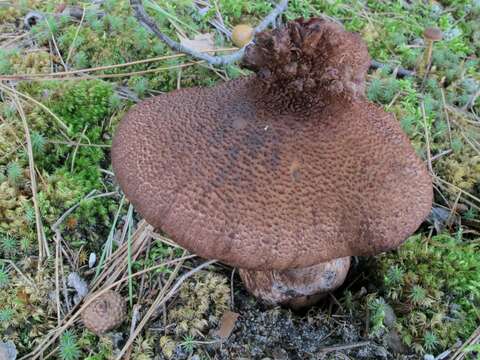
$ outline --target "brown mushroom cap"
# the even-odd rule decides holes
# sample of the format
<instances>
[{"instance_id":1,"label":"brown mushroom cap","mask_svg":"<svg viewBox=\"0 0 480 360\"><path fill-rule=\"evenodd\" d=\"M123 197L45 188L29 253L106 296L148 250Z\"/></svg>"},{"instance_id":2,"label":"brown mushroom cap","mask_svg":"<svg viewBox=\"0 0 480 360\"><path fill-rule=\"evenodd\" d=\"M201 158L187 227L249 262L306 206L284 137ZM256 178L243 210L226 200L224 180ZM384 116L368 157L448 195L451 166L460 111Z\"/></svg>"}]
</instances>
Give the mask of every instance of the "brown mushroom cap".
<instances>
[{"instance_id":1,"label":"brown mushroom cap","mask_svg":"<svg viewBox=\"0 0 480 360\"><path fill-rule=\"evenodd\" d=\"M124 192L140 214L152 225L163 230L179 244L205 258L214 258L241 268L261 270L280 270L309 266L337 258L355 255L372 255L395 248L417 229L430 210L432 198L431 178L393 116L364 98L362 84L369 61L365 46L358 36L344 31L328 22L318 20L289 27L284 33L288 47L299 54L288 57L286 65L296 62L302 86L287 74L266 77L261 63L259 75L230 81L211 88L189 88L148 99L131 109L118 127L112 150L113 169ZM310 41L301 52L295 42ZM319 38L314 38L322 27L327 28ZM293 35L299 28L300 36ZM309 63L300 63L309 57Z\"/></svg>"},{"instance_id":2,"label":"brown mushroom cap","mask_svg":"<svg viewBox=\"0 0 480 360\"><path fill-rule=\"evenodd\" d=\"M251 26L244 24L239 24L232 29L232 33L231 37L232 41L236 46L241 47L245 46L247 44L252 40L253 36L253 29Z\"/></svg>"},{"instance_id":3,"label":"brown mushroom cap","mask_svg":"<svg viewBox=\"0 0 480 360\"><path fill-rule=\"evenodd\" d=\"M124 320L126 316L126 304L122 296L114 291L108 289L108 291L96 298L82 313L82 320L86 328L99 335L107 332L119 326Z\"/></svg>"},{"instance_id":4,"label":"brown mushroom cap","mask_svg":"<svg viewBox=\"0 0 480 360\"><path fill-rule=\"evenodd\" d=\"M443 35L442 31L438 28L426 28L423 34L425 38L431 41L438 41L442 40L443 36Z\"/></svg>"}]
</instances>

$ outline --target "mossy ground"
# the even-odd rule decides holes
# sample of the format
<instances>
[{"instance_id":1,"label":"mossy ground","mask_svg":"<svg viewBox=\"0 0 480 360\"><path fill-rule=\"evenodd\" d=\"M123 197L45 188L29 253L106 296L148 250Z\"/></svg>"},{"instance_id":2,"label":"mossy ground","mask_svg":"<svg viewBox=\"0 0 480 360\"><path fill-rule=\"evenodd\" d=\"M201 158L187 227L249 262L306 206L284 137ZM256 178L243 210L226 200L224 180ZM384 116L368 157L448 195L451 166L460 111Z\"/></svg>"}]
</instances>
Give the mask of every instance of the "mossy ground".
<instances>
[{"instance_id":1,"label":"mossy ground","mask_svg":"<svg viewBox=\"0 0 480 360\"><path fill-rule=\"evenodd\" d=\"M295 315L284 309L266 309L244 293L236 276L231 284L228 270L213 267L186 282L178 294L136 339L130 350L131 358L214 358L318 358L321 347L370 340L370 346L343 351L352 358L421 358L425 353L438 354L466 340L480 323L480 219L480 97L475 96L480 90L480 3L476 1L393 1L291 1L283 20L324 14L343 22L348 30L359 32L367 43L371 56L389 68L370 72L368 98L394 113L421 158L430 160L435 178L435 214L400 250L372 259L362 259L353 267L346 285L320 306ZM235 65L215 68L202 64L183 66L191 61L183 56L117 67L113 65L174 54L136 22L126 1L107 0L100 2L16 0L0 4L0 75L43 74L103 66L107 68L83 74L69 74L64 77L1 81L0 96L0 259L0 281L0 341L13 340L20 354L26 354L42 343L43 336L57 326L56 288L63 288L60 318L68 311L69 287L55 282L58 272L60 281L73 270L90 282L96 273L88 268L89 254L95 253L100 264L128 238L121 229L133 230L134 215L128 209L111 172L109 152L113 131L126 110L141 98L171 91L179 87L210 86L246 73ZM202 17L189 0L174 1L156 0L148 8L162 30L172 36L214 32L216 46L228 48L232 44L209 24L218 10L227 28L243 22L255 24L273 8L269 1L220 0ZM76 325L46 349L62 359L110 359L129 337L129 324L114 333L100 338ZM144 313L174 270L168 267L149 272L120 290L130 299L129 314ZM408 69L418 68L425 47L421 36L425 27L440 26L445 39L435 44L431 69L425 78L397 78L390 72L400 65ZM142 255L128 263L133 273L183 254L159 240L152 240ZM29 158L22 112L27 120L36 177L38 209L51 256L38 267L37 216L33 197ZM241 316L230 340L221 346L211 342L222 312L232 306ZM71 206L78 205L61 223L61 264L52 226ZM47 15L29 30L23 28L23 17L32 9ZM71 18L60 13L65 6L86 7L84 18ZM229 289L233 283L235 303L230 304Z\"/></svg>"}]
</instances>

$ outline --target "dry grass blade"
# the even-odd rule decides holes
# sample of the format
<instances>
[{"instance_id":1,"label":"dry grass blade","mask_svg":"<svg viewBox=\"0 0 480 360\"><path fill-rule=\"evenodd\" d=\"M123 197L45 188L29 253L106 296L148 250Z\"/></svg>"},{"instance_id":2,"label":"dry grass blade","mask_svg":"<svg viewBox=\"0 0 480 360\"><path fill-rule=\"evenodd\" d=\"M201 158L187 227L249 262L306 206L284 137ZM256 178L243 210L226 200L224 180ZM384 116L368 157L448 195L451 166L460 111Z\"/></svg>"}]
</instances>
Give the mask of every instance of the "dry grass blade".
<instances>
[{"instance_id":1,"label":"dry grass blade","mask_svg":"<svg viewBox=\"0 0 480 360\"><path fill-rule=\"evenodd\" d=\"M76 32L72 41L71 45L70 45L66 60L65 59L65 64L68 66L69 61L75 48L75 43L78 37L79 33L84 21L85 15L85 7L83 7L82 12L82 16L79 24L76 30Z\"/></svg>"},{"instance_id":2,"label":"dry grass blade","mask_svg":"<svg viewBox=\"0 0 480 360\"><path fill-rule=\"evenodd\" d=\"M463 345L448 359L453 360L460 360L464 359L467 354L467 348L474 345L480 344L480 327L478 327L470 337L470 338L465 341Z\"/></svg>"},{"instance_id":3,"label":"dry grass blade","mask_svg":"<svg viewBox=\"0 0 480 360\"><path fill-rule=\"evenodd\" d=\"M421 106L421 110L422 114L425 139L427 150L427 160L429 172L433 175L434 173L432 164L432 160L430 142L430 137L429 132L430 130L427 124L427 122L425 110L425 106L423 101L422 99Z\"/></svg>"},{"instance_id":4,"label":"dry grass blade","mask_svg":"<svg viewBox=\"0 0 480 360\"><path fill-rule=\"evenodd\" d=\"M105 259L104 268L98 275L92 286L92 290L95 290L103 284L110 284L123 275L128 265L128 243L123 243L109 258ZM132 260L135 261L142 252L146 245L149 239L149 235L151 226L149 224L142 220L133 234L131 238L131 246Z\"/></svg>"},{"instance_id":5,"label":"dry grass blade","mask_svg":"<svg viewBox=\"0 0 480 360\"><path fill-rule=\"evenodd\" d=\"M45 235L38 199L36 176L35 166L32 147L29 126L22 106L17 96L14 97L14 102L23 124L27 146L27 150L29 165L29 170L33 203L35 212L36 227L37 235L39 256L38 267L40 268L45 257L50 257L50 253Z\"/></svg>"},{"instance_id":6,"label":"dry grass blade","mask_svg":"<svg viewBox=\"0 0 480 360\"><path fill-rule=\"evenodd\" d=\"M0 257L0 262L2 262L10 264L21 277L29 283L29 285L36 289L37 287L34 281L26 275L17 267L13 261L6 259L1 259Z\"/></svg>"}]
</instances>

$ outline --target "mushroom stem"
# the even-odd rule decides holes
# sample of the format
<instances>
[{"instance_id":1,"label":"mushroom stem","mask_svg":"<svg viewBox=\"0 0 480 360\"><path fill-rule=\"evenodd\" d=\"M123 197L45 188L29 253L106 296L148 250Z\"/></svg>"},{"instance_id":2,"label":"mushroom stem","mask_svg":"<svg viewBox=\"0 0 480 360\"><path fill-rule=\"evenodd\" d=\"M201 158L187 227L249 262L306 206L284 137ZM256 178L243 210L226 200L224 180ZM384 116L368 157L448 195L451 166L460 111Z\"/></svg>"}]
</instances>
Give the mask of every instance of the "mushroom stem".
<instances>
[{"instance_id":1,"label":"mushroom stem","mask_svg":"<svg viewBox=\"0 0 480 360\"><path fill-rule=\"evenodd\" d=\"M433 41L426 39L425 40L426 44L426 48L423 54L422 59L417 71L420 76L422 76L427 72L429 67L430 67L431 58L433 51Z\"/></svg>"},{"instance_id":2,"label":"mushroom stem","mask_svg":"<svg viewBox=\"0 0 480 360\"><path fill-rule=\"evenodd\" d=\"M418 67L418 72L421 76L425 75L426 76L430 68L431 64L433 50L433 46L435 41L439 41L442 39L443 35L440 29L436 28L427 28L424 32L424 39L426 46L426 48L424 52Z\"/></svg>"},{"instance_id":3,"label":"mushroom stem","mask_svg":"<svg viewBox=\"0 0 480 360\"><path fill-rule=\"evenodd\" d=\"M292 308L300 308L312 305L331 292L343 284L350 266L350 257L345 257L303 268L291 269L283 271L260 271L240 269L239 273L248 291L268 304L273 305L279 304L288 306Z\"/></svg>"}]
</instances>

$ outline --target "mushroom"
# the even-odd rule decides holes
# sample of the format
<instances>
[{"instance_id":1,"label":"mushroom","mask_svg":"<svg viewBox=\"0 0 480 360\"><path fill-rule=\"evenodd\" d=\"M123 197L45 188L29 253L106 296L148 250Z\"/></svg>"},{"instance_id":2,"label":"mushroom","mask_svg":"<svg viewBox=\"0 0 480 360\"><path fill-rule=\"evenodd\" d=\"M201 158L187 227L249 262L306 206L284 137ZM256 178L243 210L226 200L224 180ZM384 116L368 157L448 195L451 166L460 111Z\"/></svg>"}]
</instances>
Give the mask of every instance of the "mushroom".
<instances>
[{"instance_id":1,"label":"mushroom","mask_svg":"<svg viewBox=\"0 0 480 360\"><path fill-rule=\"evenodd\" d=\"M432 200L432 183L428 172L393 116L365 99L365 79L370 60L366 46L358 34L347 32L338 24L318 18L307 20L299 19L272 31L257 33L254 43L246 47L243 65L257 74L207 88L188 88L147 99L131 109L118 126L112 147L113 168L121 188L140 214L153 226L163 230L177 243L202 257L217 259L238 268L248 290L268 302L298 306L307 305L340 285L345 279L351 256L373 255L396 248L417 229L429 212Z\"/></svg>"},{"instance_id":2,"label":"mushroom","mask_svg":"<svg viewBox=\"0 0 480 360\"><path fill-rule=\"evenodd\" d=\"M438 28L432 27L425 29L423 34L426 47L425 51L422 58L422 62L419 68L420 75L424 74L430 66L433 49L433 44L434 42L442 40L443 36L442 31Z\"/></svg>"},{"instance_id":3,"label":"mushroom","mask_svg":"<svg viewBox=\"0 0 480 360\"><path fill-rule=\"evenodd\" d=\"M87 328L97 335L103 334L119 326L124 320L126 316L126 305L122 296L113 290L109 290L100 295L91 302L82 313L82 320L86 328Z\"/></svg>"},{"instance_id":4,"label":"mushroom","mask_svg":"<svg viewBox=\"0 0 480 360\"><path fill-rule=\"evenodd\" d=\"M246 45L252 40L253 36L253 29L251 26L244 24L239 24L232 29L232 33L231 38L233 43L240 48Z\"/></svg>"}]
</instances>

